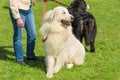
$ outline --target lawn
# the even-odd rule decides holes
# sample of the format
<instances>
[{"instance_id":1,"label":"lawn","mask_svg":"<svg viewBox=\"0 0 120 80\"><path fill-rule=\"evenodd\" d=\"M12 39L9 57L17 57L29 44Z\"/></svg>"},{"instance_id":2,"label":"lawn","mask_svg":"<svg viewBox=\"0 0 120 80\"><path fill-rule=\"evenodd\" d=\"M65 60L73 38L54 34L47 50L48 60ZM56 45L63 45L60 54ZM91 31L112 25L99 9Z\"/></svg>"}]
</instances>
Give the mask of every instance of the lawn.
<instances>
[{"instance_id":1,"label":"lawn","mask_svg":"<svg viewBox=\"0 0 120 80\"><path fill-rule=\"evenodd\" d=\"M27 66L22 66L16 63L15 57L14 55L12 39L13 39L13 27L10 20L9 13L8 4L7 0L0 0L0 80L116 80L120 80L120 1L118 0L86 0L87 4L91 5L90 6L90 10L89 11L95 16L97 24L97 33L95 46L96 48L96 52L94 53L86 52L86 59L85 63L81 66L75 66L71 69L68 69L65 67L62 68L59 73L55 74L53 78L52 79L48 79L45 77L46 69L44 59L45 55L44 48L43 44L41 40L41 34L39 34L39 29L41 25L43 16L43 5L41 0L37 0L36 5L37 6L33 6L33 10L35 15L35 20L37 31L37 35L35 51L36 55L40 57L38 61L30 61ZM55 7L60 5L54 2L50 1L48 2L47 3L47 10L53 9ZM23 41L24 51L25 53L26 51L26 33L24 29ZM72 1L73 0L59 0L62 2L69 5Z\"/></svg>"}]
</instances>

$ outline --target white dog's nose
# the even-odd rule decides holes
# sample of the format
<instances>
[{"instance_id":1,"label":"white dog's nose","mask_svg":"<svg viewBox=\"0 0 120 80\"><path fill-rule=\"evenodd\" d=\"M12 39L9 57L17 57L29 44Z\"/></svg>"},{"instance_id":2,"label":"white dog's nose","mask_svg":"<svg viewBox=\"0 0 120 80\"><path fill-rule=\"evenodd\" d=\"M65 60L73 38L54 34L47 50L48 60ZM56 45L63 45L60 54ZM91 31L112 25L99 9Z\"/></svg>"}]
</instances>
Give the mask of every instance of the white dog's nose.
<instances>
[{"instance_id":1,"label":"white dog's nose","mask_svg":"<svg viewBox=\"0 0 120 80\"><path fill-rule=\"evenodd\" d=\"M75 18L71 15L70 19L71 17L71 21L75 20L73 19Z\"/></svg>"}]
</instances>

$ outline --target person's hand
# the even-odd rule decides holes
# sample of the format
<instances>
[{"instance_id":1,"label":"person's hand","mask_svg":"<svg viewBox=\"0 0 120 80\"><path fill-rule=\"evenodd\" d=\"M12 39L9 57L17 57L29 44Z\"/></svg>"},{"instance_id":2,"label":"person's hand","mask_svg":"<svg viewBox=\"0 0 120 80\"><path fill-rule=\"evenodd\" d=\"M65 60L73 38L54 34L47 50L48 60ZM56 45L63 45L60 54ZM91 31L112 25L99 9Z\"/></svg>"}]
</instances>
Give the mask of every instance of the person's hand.
<instances>
[{"instance_id":1,"label":"person's hand","mask_svg":"<svg viewBox=\"0 0 120 80\"><path fill-rule=\"evenodd\" d=\"M47 2L49 0L44 0L42 1Z\"/></svg>"},{"instance_id":2,"label":"person's hand","mask_svg":"<svg viewBox=\"0 0 120 80\"><path fill-rule=\"evenodd\" d=\"M23 18L18 18L17 21L18 26L22 28L24 27L24 23L22 19Z\"/></svg>"},{"instance_id":3,"label":"person's hand","mask_svg":"<svg viewBox=\"0 0 120 80\"><path fill-rule=\"evenodd\" d=\"M36 0L32 0L32 5L35 6Z\"/></svg>"}]
</instances>

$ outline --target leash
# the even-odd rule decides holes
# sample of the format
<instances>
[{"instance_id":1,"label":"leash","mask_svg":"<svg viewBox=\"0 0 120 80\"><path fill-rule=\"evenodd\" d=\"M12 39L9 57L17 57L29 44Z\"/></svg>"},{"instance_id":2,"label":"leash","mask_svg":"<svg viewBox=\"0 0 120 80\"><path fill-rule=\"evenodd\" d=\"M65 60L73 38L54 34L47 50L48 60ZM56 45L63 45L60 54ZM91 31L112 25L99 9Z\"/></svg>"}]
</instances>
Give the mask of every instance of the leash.
<instances>
[{"instance_id":1,"label":"leash","mask_svg":"<svg viewBox=\"0 0 120 80\"><path fill-rule=\"evenodd\" d=\"M55 2L68 8L71 7L57 0L50 0Z\"/></svg>"},{"instance_id":2,"label":"leash","mask_svg":"<svg viewBox=\"0 0 120 80\"><path fill-rule=\"evenodd\" d=\"M46 2L49 0L43 0L43 19L46 13Z\"/></svg>"},{"instance_id":3,"label":"leash","mask_svg":"<svg viewBox=\"0 0 120 80\"><path fill-rule=\"evenodd\" d=\"M46 13L46 2L48 2L48 0L43 0L43 19ZM57 0L50 0L55 2L68 8L71 7Z\"/></svg>"}]
</instances>

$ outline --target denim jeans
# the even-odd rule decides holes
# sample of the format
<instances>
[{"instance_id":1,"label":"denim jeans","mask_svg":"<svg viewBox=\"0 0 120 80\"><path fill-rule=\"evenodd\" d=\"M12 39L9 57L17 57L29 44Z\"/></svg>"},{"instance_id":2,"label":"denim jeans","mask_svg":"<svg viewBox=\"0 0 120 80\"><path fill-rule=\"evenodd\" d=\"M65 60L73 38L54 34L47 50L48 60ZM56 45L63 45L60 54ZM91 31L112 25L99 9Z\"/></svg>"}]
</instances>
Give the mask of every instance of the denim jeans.
<instances>
[{"instance_id":1,"label":"denim jeans","mask_svg":"<svg viewBox=\"0 0 120 80\"><path fill-rule=\"evenodd\" d=\"M34 51L35 46L36 34L36 29L34 20L34 16L31 8L28 10L19 10L20 15L23 20L24 24L24 27L27 33L27 46L26 50L27 58L31 58L35 56ZM14 19L12 14L10 9L10 15L12 22L14 31L13 40L14 51L16 58L17 61L21 61L24 60L24 52L22 46L22 42L23 28L20 28L17 23L16 19Z\"/></svg>"}]
</instances>

